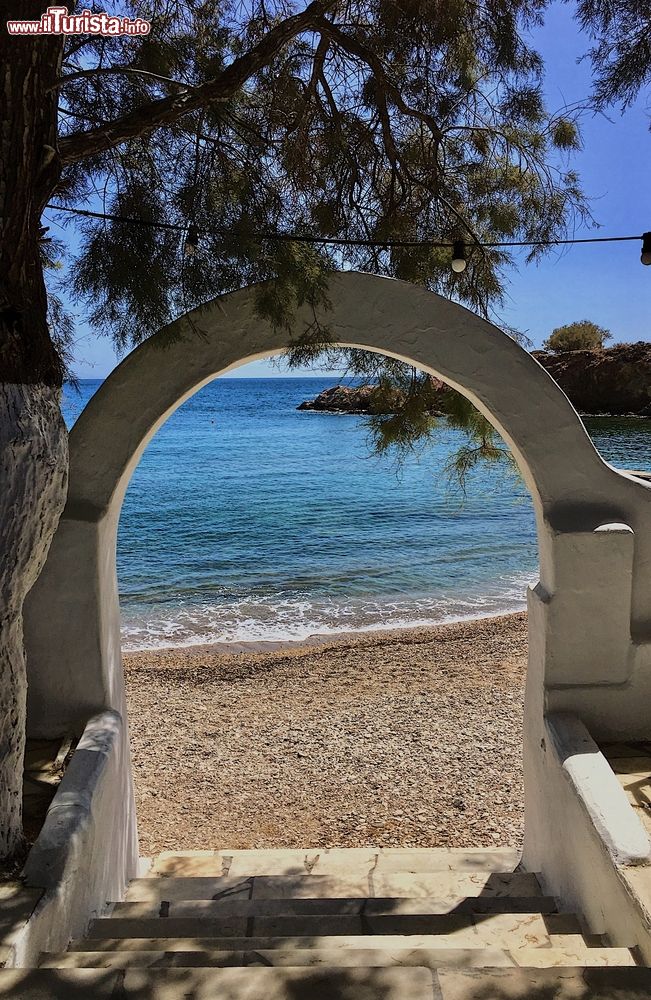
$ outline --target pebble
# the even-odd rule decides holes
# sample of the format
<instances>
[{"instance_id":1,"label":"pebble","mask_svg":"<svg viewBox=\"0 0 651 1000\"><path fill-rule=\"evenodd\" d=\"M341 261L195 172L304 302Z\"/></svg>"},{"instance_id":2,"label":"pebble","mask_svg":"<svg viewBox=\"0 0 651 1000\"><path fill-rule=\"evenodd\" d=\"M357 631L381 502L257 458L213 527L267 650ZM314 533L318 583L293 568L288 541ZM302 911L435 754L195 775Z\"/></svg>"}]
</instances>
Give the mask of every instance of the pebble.
<instances>
[{"instance_id":1,"label":"pebble","mask_svg":"<svg viewBox=\"0 0 651 1000\"><path fill-rule=\"evenodd\" d=\"M330 638L317 645L231 653L211 647L125 654L129 714L142 854L171 849L280 847L439 846L520 846L523 825L522 752L523 691L526 662L526 615L518 614L436 627Z\"/></svg>"}]
</instances>

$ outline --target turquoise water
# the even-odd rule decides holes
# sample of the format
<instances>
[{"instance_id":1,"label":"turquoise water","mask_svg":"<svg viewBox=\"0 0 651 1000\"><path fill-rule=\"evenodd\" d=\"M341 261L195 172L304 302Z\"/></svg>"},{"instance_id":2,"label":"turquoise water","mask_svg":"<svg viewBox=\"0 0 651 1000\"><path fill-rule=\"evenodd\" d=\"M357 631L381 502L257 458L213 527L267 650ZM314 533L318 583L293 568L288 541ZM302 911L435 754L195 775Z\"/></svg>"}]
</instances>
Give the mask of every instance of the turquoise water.
<instances>
[{"instance_id":1,"label":"turquoise water","mask_svg":"<svg viewBox=\"0 0 651 1000\"><path fill-rule=\"evenodd\" d=\"M443 425L436 443L398 469L391 460L370 457L362 417L297 411L296 405L334 383L331 379L220 379L203 389L173 415L149 445L127 491L120 522L118 542L118 569L125 649L222 641L300 639L311 634L432 623L524 608L526 587L537 577L537 550L532 502L521 482L483 470L472 477L465 499L452 489L442 467L461 437ZM603 457L622 468L651 469L651 421L597 418L587 424ZM63 409L70 425L101 382L83 381L78 394L67 387Z\"/></svg>"}]
</instances>

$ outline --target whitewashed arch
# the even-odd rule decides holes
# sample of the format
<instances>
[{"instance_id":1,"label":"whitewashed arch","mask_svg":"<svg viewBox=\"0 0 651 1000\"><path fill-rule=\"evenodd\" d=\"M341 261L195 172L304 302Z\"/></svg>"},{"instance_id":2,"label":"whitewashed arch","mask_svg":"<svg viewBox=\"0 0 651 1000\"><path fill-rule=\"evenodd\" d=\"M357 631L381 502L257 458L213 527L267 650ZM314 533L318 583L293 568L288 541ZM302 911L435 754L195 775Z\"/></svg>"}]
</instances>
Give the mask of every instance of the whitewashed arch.
<instances>
[{"instance_id":1,"label":"whitewashed arch","mask_svg":"<svg viewBox=\"0 0 651 1000\"><path fill-rule=\"evenodd\" d=\"M493 423L511 447L535 502L540 558L540 580L529 592L529 646L524 739L525 809L524 863L530 870L543 872L545 889L590 919L592 928L629 942L630 928L639 924L622 885L627 865L649 864L649 840L592 739L651 738L651 488L611 467L598 456L569 400L537 362L504 333L461 307L423 289L385 278L352 272L332 275L330 286L332 309L324 317L338 343L398 357L438 376L467 396ZM89 719L105 709L116 734L113 751L87 756L107 762L98 802L69 792L51 822L55 841L66 833L66 815L81 811L97 846L90 862L96 899L116 898L136 869L138 853L127 726L120 726L116 712L126 719L116 569L116 537L120 510L127 484L150 438L180 404L213 378L247 362L284 351L291 337L275 332L256 315L254 287L221 297L185 316L131 353L93 397L71 432L69 498L43 571L25 605L25 634L29 680L28 729L32 737L81 732ZM314 318L307 308L297 314L295 334ZM49 868L47 848L31 868ZM80 759L80 768L99 766Z\"/></svg>"},{"instance_id":2,"label":"whitewashed arch","mask_svg":"<svg viewBox=\"0 0 651 1000\"><path fill-rule=\"evenodd\" d=\"M548 687L560 690L628 683L636 670L635 658L651 636L651 533L638 531L649 517L651 492L644 484L613 469L599 457L567 397L535 359L499 329L460 306L422 288L395 280L356 272L334 273L330 283L331 310L323 316L339 344L365 348L405 360L439 377L467 396L495 425L512 450L533 497L537 518L541 573L536 595L541 608L542 669ZM124 708L115 558L117 523L127 484L149 440L176 408L211 379L250 361L283 352L292 336L274 330L255 313L255 288L244 288L194 310L132 352L107 379L85 409L70 435L70 481L68 502L43 573L29 599L26 614L26 636L30 677L29 727L33 735L80 727L97 708ZM296 333L314 318L307 307L296 315Z\"/></svg>"}]
</instances>

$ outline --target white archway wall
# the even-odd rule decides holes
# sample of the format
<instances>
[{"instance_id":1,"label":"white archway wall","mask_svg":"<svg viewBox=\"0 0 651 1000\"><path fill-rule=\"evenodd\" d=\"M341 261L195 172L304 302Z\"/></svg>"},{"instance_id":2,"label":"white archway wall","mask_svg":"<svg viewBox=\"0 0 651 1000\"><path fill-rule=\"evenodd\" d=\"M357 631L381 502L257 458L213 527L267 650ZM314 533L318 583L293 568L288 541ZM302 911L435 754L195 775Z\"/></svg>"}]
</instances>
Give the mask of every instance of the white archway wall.
<instances>
[{"instance_id":1,"label":"white archway wall","mask_svg":"<svg viewBox=\"0 0 651 1000\"><path fill-rule=\"evenodd\" d=\"M490 324L457 305L427 291L402 282L349 272L332 276L331 287L332 310L323 317L342 345L359 346L400 358L439 375L470 398L495 424L516 453L534 496L539 493L543 503L582 501L586 484L594 493L594 484L585 481L592 467L606 470L565 396L542 368L512 340ZM289 338L270 329L256 314L253 288L222 297L172 325L180 339L161 349L162 336L154 337L129 356L111 376L110 400L107 386L94 397L75 428L72 476L77 497L103 510L108 506L115 484L141 442L170 410L212 378L244 362L284 351ZM93 469L85 451L98 445L102 432L103 464ZM310 322L311 316L307 309L297 316L297 330ZM557 446L550 454L549 435L553 435ZM78 464L84 475L75 478L74 465ZM578 450L582 458L578 465L573 460Z\"/></svg>"},{"instance_id":2,"label":"white archway wall","mask_svg":"<svg viewBox=\"0 0 651 1000\"><path fill-rule=\"evenodd\" d=\"M651 493L646 486L613 470L598 456L568 399L535 360L501 331L461 307L423 289L389 279L349 272L332 276L330 293L333 309L324 316L339 343L393 355L438 376L463 393L488 416L512 448L535 501L538 523L542 582L531 599L541 607L538 639L540 680L561 706L579 701L588 708L590 690L607 685L610 692L597 716L604 732L635 705L636 726L647 728L650 721L635 699L651 674L648 637L651 633L651 533L647 531ZM176 340L158 335L130 354L90 402L71 434L71 468L68 506L44 573L29 599L26 618L30 674L30 725L34 734L86 720L89 708L123 707L114 539L125 488L146 444L171 412L211 379L245 362L283 351L288 341L256 316L254 289L243 289L195 311L175 324ZM297 317L297 332L312 319L306 310ZM622 523L625 527L596 531L600 525Z\"/></svg>"}]
</instances>

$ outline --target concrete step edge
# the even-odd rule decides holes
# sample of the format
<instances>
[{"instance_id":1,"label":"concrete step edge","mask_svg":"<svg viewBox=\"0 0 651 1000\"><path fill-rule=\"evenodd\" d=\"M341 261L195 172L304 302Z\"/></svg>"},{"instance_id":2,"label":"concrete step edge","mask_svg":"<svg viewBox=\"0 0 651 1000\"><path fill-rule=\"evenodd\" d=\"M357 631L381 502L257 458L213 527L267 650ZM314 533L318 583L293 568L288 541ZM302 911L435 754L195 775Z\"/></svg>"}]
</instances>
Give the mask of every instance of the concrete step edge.
<instances>
[{"instance_id":1,"label":"concrete step edge","mask_svg":"<svg viewBox=\"0 0 651 1000\"><path fill-rule=\"evenodd\" d=\"M302 916L376 916L380 915L443 916L452 913L532 913L549 914L558 912L555 898L548 896L479 895L462 897L453 900L431 897L286 897L244 898L237 896L228 896L214 900L179 899L147 901L129 901L112 904L111 917L121 919L188 918L219 917L223 915L291 917Z\"/></svg>"},{"instance_id":2,"label":"concrete step edge","mask_svg":"<svg viewBox=\"0 0 651 1000\"><path fill-rule=\"evenodd\" d=\"M412 937L420 935L443 936L469 932L499 934L512 937L514 945L520 932L548 939L555 934L564 938L582 934L581 925L576 915L556 912L551 914L528 913L450 913L427 915L317 915L248 917L235 915L208 917L105 917L92 920L86 933L87 940L103 937L122 938L180 938L325 937L394 935ZM400 930L388 930L391 925Z\"/></svg>"},{"instance_id":3,"label":"concrete step edge","mask_svg":"<svg viewBox=\"0 0 651 1000\"><path fill-rule=\"evenodd\" d=\"M541 949L455 948L445 949L410 948L372 949L350 949L347 954L348 962L343 961L346 955L341 949L327 948L306 949L280 948L243 951L117 951L42 953L40 961L41 968L148 967L204 968L275 964L285 966L349 965L375 967L418 965L429 968L476 968L561 966L579 961L587 966L634 966L635 962L629 948L587 948L580 951L559 948Z\"/></svg>"},{"instance_id":4,"label":"concrete step edge","mask_svg":"<svg viewBox=\"0 0 651 1000\"><path fill-rule=\"evenodd\" d=\"M426 897L447 898L451 896L467 897L484 895L543 896L539 880L534 873L516 872L432 872L426 873L400 872L396 874L357 871L352 874L348 873L331 874L223 875L219 874L174 876L133 880L127 888L126 901L151 901L164 898L206 899L217 895L262 898L346 897L365 898L372 896L409 898Z\"/></svg>"},{"instance_id":5,"label":"concrete step edge","mask_svg":"<svg viewBox=\"0 0 651 1000\"><path fill-rule=\"evenodd\" d=\"M541 949L557 948L583 952L592 948L580 934L570 941L565 934L563 941L554 941L549 937L537 944L533 943L524 935L519 939L506 935L496 935L484 938L470 934L462 938L452 935L416 934L410 935L392 934L358 935L351 934L338 936L291 936L241 937L212 936L133 937L123 938L118 937L88 938L71 942L69 951L135 950L156 951L225 951L274 950L292 948L308 949L323 948L344 948L365 949L407 948L484 950L490 948L509 951L526 947Z\"/></svg>"}]
</instances>

